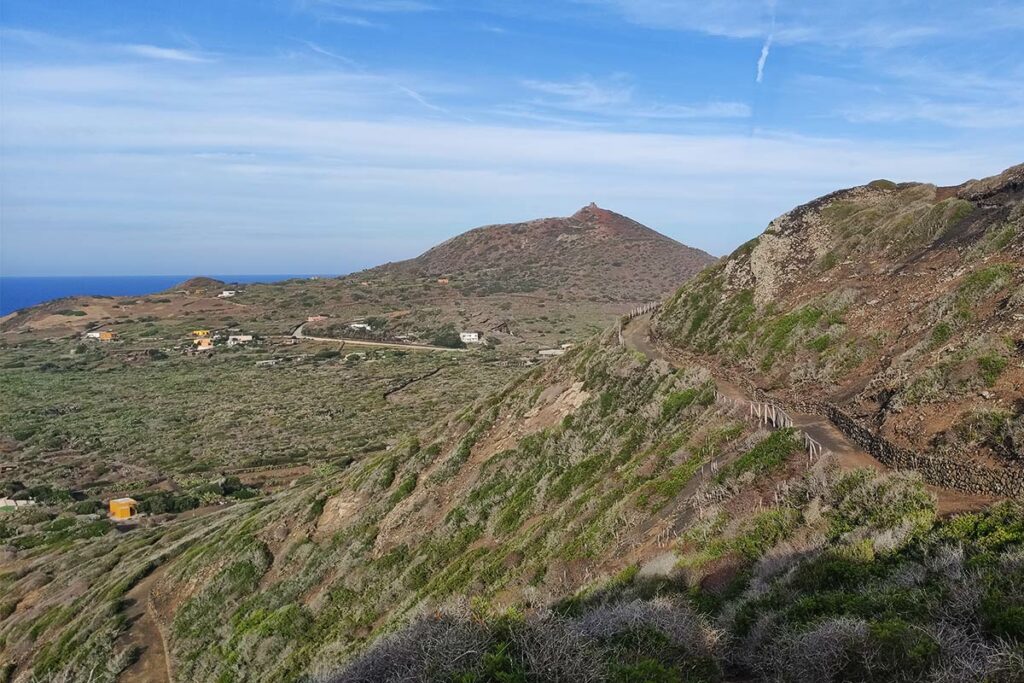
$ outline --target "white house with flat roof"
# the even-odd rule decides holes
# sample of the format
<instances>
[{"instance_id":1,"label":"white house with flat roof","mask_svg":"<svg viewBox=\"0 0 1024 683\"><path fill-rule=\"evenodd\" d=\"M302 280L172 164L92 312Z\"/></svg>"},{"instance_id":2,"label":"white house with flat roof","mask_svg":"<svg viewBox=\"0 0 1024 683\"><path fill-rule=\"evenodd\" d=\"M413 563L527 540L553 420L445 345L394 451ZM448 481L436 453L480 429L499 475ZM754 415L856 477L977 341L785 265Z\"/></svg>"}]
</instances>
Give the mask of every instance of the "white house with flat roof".
<instances>
[{"instance_id":1,"label":"white house with flat roof","mask_svg":"<svg viewBox=\"0 0 1024 683\"><path fill-rule=\"evenodd\" d=\"M481 332L473 331L460 332L460 340L464 343L471 344L469 343L477 344L482 342L483 335Z\"/></svg>"}]
</instances>

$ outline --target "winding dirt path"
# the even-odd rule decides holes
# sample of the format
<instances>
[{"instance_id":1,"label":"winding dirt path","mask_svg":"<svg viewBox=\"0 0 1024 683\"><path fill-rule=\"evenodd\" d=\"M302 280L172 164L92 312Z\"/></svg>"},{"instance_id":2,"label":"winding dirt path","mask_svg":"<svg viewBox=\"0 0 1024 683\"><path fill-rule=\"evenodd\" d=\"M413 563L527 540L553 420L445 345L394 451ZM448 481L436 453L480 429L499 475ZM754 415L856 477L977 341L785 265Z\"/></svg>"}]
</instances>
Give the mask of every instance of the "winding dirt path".
<instances>
[{"instance_id":1,"label":"winding dirt path","mask_svg":"<svg viewBox=\"0 0 1024 683\"><path fill-rule=\"evenodd\" d=\"M820 415L787 411L795 426L803 431L835 455L840 467L845 470L865 468L882 472L891 471L888 467L849 439L827 417ZM623 329L623 341L628 348L638 351L650 358L660 359L675 367L680 367L682 363L650 339L650 326L652 314L645 314L632 319ZM997 496L967 493L927 484L926 488L936 496L938 515L944 515L981 510L1000 500ZM742 401L750 401L742 389L730 382L714 377L719 392L730 398Z\"/></svg>"},{"instance_id":2,"label":"winding dirt path","mask_svg":"<svg viewBox=\"0 0 1024 683\"><path fill-rule=\"evenodd\" d=\"M165 566L160 566L137 584L127 593L128 605L125 611L125 616L129 624L125 639L128 646L139 648L140 653L138 659L118 676L118 683L170 683L173 679L171 673L171 667L164 635L157 622L150 601L150 591L165 571Z\"/></svg>"}]
</instances>

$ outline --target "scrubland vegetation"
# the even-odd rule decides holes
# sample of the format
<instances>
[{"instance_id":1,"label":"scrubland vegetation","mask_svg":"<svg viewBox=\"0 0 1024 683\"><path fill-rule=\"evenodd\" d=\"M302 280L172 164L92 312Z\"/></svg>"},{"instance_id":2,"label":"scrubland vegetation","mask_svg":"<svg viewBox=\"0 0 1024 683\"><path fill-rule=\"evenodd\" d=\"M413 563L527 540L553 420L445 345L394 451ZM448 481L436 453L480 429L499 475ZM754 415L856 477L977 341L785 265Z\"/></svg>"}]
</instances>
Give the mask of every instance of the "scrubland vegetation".
<instances>
[{"instance_id":1,"label":"scrubland vegetation","mask_svg":"<svg viewBox=\"0 0 1024 683\"><path fill-rule=\"evenodd\" d=\"M30 480L4 489L42 503L0 513L0 680L113 680L151 653L137 646L140 623L158 633L174 680L349 682L687 681L956 682L1024 681L1024 506L979 495L948 515L949 492L909 471L888 471L866 451L807 457L799 429L767 429L718 393L726 385L808 411L834 406L864 431L931 455L975 460L1008 471L1021 464L1020 323L1020 208L998 209L986 187L956 191L879 181L803 206L683 288L655 315L654 334L670 354L633 351L612 328L529 372L507 367L501 352L469 353L432 375L438 357L374 351L357 361L328 346L304 356L278 349L282 364L256 369L260 350L236 350L207 360L38 341L3 350L3 446ZM386 268L378 281L281 286L289 306L320 306L337 286L361 301L395 284ZM102 490L134 485L151 517L118 527L96 515ZM304 464L276 487L249 483L230 466ZM126 335L133 343L161 324L135 321ZM416 291L446 287L417 272ZM82 501L73 497L72 480L91 482ZM398 316L374 321L374 330L399 328ZM246 297L271 296L256 286Z\"/></svg>"}]
</instances>

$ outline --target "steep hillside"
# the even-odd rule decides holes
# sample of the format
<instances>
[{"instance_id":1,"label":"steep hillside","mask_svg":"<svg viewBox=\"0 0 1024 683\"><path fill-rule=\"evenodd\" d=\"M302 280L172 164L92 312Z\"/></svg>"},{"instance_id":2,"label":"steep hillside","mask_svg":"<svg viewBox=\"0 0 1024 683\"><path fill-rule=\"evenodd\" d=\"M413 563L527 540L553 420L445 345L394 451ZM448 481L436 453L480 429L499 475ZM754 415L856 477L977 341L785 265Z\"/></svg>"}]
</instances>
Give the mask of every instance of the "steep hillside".
<instances>
[{"instance_id":1,"label":"steep hillside","mask_svg":"<svg viewBox=\"0 0 1024 683\"><path fill-rule=\"evenodd\" d=\"M834 193L793 210L772 222L763 235L741 247L670 299L655 321L655 333L665 344L691 352L755 389L763 390L788 405L826 412L885 439L897 456L904 450L946 457L932 466L918 461L931 477L952 485L1021 494L1019 472L1024 460L1024 165L995 177L948 188L881 181Z\"/></svg>"},{"instance_id":2,"label":"steep hillside","mask_svg":"<svg viewBox=\"0 0 1024 683\"><path fill-rule=\"evenodd\" d=\"M410 260L387 265L352 277L357 279L378 275L400 278L447 278L463 294L485 294L503 292L531 292L564 299L633 302L660 299L678 283L686 280L715 259L702 251L688 247L626 217L591 204L569 217L549 218L514 224L484 226L459 235Z\"/></svg>"}]
</instances>

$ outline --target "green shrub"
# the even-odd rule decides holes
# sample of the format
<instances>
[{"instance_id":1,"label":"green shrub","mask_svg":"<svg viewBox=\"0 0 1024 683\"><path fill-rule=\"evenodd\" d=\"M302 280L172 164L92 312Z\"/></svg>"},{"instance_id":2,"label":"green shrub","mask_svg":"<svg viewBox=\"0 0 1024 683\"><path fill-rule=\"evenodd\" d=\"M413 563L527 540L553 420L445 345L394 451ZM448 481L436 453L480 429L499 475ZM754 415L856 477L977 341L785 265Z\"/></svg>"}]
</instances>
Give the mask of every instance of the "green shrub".
<instances>
[{"instance_id":1,"label":"green shrub","mask_svg":"<svg viewBox=\"0 0 1024 683\"><path fill-rule=\"evenodd\" d=\"M737 477L746 472L752 472L756 474L766 474L775 471L793 454L801 450L802 445L795 431L791 428L778 430L773 432L750 450L721 471L717 477L717 481L722 482L730 478Z\"/></svg>"},{"instance_id":2,"label":"green shrub","mask_svg":"<svg viewBox=\"0 0 1024 683\"><path fill-rule=\"evenodd\" d=\"M994 385L1004 370L1008 363L1007 359L997 354L988 354L978 357L977 361L981 374L982 380L986 386L990 386Z\"/></svg>"},{"instance_id":3,"label":"green shrub","mask_svg":"<svg viewBox=\"0 0 1024 683\"><path fill-rule=\"evenodd\" d=\"M952 337L952 328L947 322L941 322L933 328L930 337L930 347L934 349L946 343Z\"/></svg>"}]
</instances>

